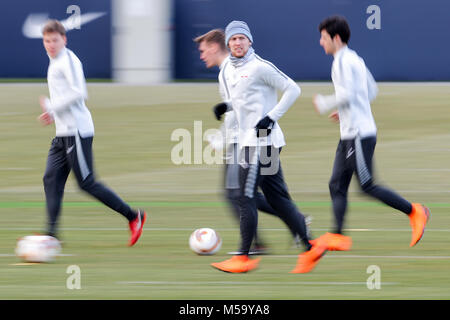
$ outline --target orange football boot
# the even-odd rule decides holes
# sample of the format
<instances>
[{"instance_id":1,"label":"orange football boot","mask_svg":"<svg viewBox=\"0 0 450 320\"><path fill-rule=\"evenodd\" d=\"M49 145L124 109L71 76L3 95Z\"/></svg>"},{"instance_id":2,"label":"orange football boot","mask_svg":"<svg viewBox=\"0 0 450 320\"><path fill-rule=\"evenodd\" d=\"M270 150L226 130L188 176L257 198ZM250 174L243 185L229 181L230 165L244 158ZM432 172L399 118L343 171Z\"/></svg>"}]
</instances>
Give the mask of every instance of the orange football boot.
<instances>
[{"instance_id":1,"label":"orange football boot","mask_svg":"<svg viewBox=\"0 0 450 320\"><path fill-rule=\"evenodd\" d=\"M340 234L331 233L327 233L316 239L308 241L313 245L315 245L319 243L326 246L327 250L332 251L348 251L351 249L352 245L352 241L351 237Z\"/></svg>"},{"instance_id":2,"label":"orange football boot","mask_svg":"<svg viewBox=\"0 0 450 320\"><path fill-rule=\"evenodd\" d=\"M244 273L256 269L261 258L251 259L246 255L236 255L231 258L221 262L216 263L212 263L211 266L225 272L236 273Z\"/></svg>"},{"instance_id":3,"label":"orange football boot","mask_svg":"<svg viewBox=\"0 0 450 320\"><path fill-rule=\"evenodd\" d=\"M314 269L317 264L322 256L324 255L327 250L323 244L319 243L320 244L313 245L311 249L299 255L296 267L289 273L305 273L309 272Z\"/></svg>"},{"instance_id":4,"label":"orange football boot","mask_svg":"<svg viewBox=\"0 0 450 320\"><path fill-rule=\"evenodd\" d=\"M409 217L412 230L412 237L410 247L412 247L418 243L422 237L424 233L426 224L430 218L431 213L429 209L422 205L417 203L413 203L412 206L413 207L412 212L407 216Z\"/></svg>"}]
</instances>

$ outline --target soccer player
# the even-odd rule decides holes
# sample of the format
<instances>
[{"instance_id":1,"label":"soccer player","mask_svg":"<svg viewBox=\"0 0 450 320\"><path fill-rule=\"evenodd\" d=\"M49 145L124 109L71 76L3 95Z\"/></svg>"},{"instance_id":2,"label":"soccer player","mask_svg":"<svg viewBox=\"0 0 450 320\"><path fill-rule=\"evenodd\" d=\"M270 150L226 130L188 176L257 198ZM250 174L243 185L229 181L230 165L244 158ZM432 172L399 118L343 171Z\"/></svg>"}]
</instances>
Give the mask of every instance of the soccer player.
<instances>
[{"instance_id":1,"label":"soccer player","mask_svg":"<svg viewBox=\"0 0 450 320\"><path fill-rule=\"evenodd\" d=\"M281 148L285 143L284 136L277 122L295 101L300 94L300 89L295 82L279 70L271 63L256 55L252 46L253 38L248 25L242 21L232 21L226 28L226 43L231 53L227 64L222 67L220 79L230 101L227 107L232 108L235 113L239 131L238 141L239 147L239 192L238 203L240 215L240 225L241 243L240 254L222 262L212 264L212 266L222 271L236 273L246 272L255 269L258 265L260 259L249 259L248 253L256 231L258 218L255 195L259 184L269 204L277 213L300 238L307 251L299 256L297 267L291 272L298 273L308 272L315 266L325 251L320 245L312 246L309 242L304 216L299 212L291 198L284 180L278 156ZM224 108L215 111L220 115L226 112L228 108ZM281 99L277 102L277 90L283 92Z\"/></svg>"},{"instance_id":2,"label":"soccer player","mask_svg":"<svg viewBox=\"0 0 450 320\"><path fill-rule=\"evenodd\" d=\"M235 217L239 222L240 218L239 206L237 201L239 196L239 165L237 161L237 143L238 133L237 124L233 110L225 112L224 118L224 122L221 128L221 134L225 141L225 157L226 161L224 179L226 198L229 202ZM229 52L225 44L225 32L221 29L213 29L206 33L195 38L194 40L198 45L198 49L200 54L200 58L205 64L207 68L218 67L222 70L224 66L228 63ZM228 109L228 104L231 103L222 80L223 74L220 70L219 76L220 92L223 102L218 104L214 108L214 113L216 114L217 120L221 120L222 116L219 112L220 108ZM256 192L256 198L257 208L261 211L274 215L277 213L270 206L262 193ZM266 253L266 247L256 231L253 245L248 254L261 254ZM223 141L213 142L216 150L220 150L223 146Z\"/></svg>"},{"instance_id":3,"label":"soccer player","mask_svg":"<svg viewBox=\"0 0 450 320\"><path fill-rule=\"evenodd\" d=\"M335 94L327 96L317 95L312 99L318 113L322 114L334 110L329 117L340 122L340 139L336 152L333 170L329 186L335 220L335 229L333 233L327 233L316 241L324 241L327 245L329 250L350 250L352 243L351 238L342 234L344 219L347 208L347 195L349 186L353 173L356 173L360 186L365 193L404 213L409 217L412 231L411 247L415 245L421 238L430 215L429 209L419 203L411 203L392 191L375 183L373 175L373 158L376 142L377 129L372 115L370 103L377 95L377 86L371 74L361 57L347 45L350 37L350 28L345 18L338 16L333 16L325 19L319 24L320 38L320 43L326 54L335 56L332 66L332 79L335 89Z\"/></svg>"},{"instance_id":4,"label":"soccer player","mask_svg":"<svg viewBox=\"0 0 450 320\"><path fill-rule=\"evenodd\" d=\"M87 98L87 89L81 62L73 52L66 47L67 40L64 26L58 20L49 20L43 28L43 44L50 60L47 76L50 98L40 97L40 104L43 111L38 118L43 125L49 125L54 122L56 129L56 136L53 140L49 151L45 173L43 179L47 208L48 227L47 234L53 236L57 236L57 224L61 209L61 205L66 181L71 170L73 172L81 189L122 215L128 220L131 234L128 244L130 246L134 245L141 235L146 218L146 213L141 210L135 211L107 187L97 181L94 173L92 147L94 128L91 115L84 102Z\"/></svg>"}]
</instances>

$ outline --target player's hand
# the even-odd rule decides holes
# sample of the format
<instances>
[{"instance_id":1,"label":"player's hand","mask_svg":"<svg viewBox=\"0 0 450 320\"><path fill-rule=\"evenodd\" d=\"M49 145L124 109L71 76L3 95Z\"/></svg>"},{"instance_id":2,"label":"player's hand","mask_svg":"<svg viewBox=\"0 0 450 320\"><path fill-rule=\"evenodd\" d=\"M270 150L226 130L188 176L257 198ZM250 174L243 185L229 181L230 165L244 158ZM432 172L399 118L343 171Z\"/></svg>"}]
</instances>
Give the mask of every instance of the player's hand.
<instances>
[{"instance_id":1,"label":"player's hand","mask_svg":"<svg viewBox=\"0 0 450 320\"><path fill-rule=\"evenodd\" d=\"M213 107L213 111L215 115L216 119L220 121L223 114L227 112L228 108L228 105L225 103L223 102L218 104Z\"/></svg>"},{"instance_id":2,"label":"player's hand","mask_svg":"<svg viewBox=\"0 0 450 320\"><path fill-rule=\"evenodd\" d=\"M272 127L275 122L268 116L266 116L258 122L255 127L257 135L257 137L264 137L270 135Z\"/></svg>"},{"instance_id":3,"label":"player's hand","mask_svg":"<svg viewBox=\"0 0 450 320\"><path fill-rule=\"evenodd\" d=\"M47 103L48 98L44 96L40 96L39 98L39 102L42 110L44 112L38 117L38 121L44 126L50 125L54 120L52 116L47 111L46 103Z\"/></svg>"},{"instance_id":4,"label":"player's hand","mask_svg":"<svg viewBox=\"0 0 450 320\"><path fill-rule=\"evenodd\" d=\"M339 123L340 120L338 111L335 111L331 113L328 117L330 119L334 122L337 123Z\"/></svg>"},{"instance_id":5,"label":"player's hand","mask_svg":"<svg viewBox=\"0 0 450 320\"><path fill-rule=\"evenodd\" d=\"M50 124L54 122L54 120L52 116L47 112L44 112L38 117L38 121L44 126L50 125Z\"/></svg>"}]
</instances>

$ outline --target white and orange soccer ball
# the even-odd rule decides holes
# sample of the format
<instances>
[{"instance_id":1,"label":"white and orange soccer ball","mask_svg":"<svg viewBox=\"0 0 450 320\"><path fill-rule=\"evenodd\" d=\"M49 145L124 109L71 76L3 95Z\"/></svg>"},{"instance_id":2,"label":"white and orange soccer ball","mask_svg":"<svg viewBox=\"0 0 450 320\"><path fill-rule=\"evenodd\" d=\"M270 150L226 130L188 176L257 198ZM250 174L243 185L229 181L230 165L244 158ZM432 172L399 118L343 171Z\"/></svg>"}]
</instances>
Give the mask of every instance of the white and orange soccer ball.
<instances>
[{"instance_id":1,"label":"white and orange soccer ball","mask_svg":"<svg viewBox=\"0 0 450 320\"><path fill-rule=\"evenodd\" d=\"M195 230L191 235L189 241L190 248L196 253L200 255L211 255L217 253L220 249L222 244L222 240L218 233L214 230L210 228L201 228Z\"/></svg>"},{"instance_id":2,"label":"white and orange soccer ball","mask_svg":"<svg viewBox=\"0 0 450 320\"><path fill-rule=\"evenodd\" d=\"M31 235L20 238L17 243L15 251L16 255L26 262L36 262L40 263L53 261L57 255L61 253L61 246L59 242L56 238L46 235Z\"/></svg>"}]
</instances>

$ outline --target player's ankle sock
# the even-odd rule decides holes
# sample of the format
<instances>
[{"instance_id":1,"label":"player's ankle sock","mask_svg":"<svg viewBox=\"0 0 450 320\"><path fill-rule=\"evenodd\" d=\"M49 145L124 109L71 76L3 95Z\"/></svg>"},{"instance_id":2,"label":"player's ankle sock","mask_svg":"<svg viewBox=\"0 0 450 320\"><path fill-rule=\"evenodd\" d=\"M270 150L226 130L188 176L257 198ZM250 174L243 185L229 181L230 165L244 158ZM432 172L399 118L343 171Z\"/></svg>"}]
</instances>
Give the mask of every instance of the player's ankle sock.
<instances>
[{"instance_id":1,"label":"player's ankle sock","mask_svg":"<svg viewBox=\"0 0 450 320\"><path fill-rule=\"evenodd\" d=\"M409 203L410 209L406 212L404 212L408 215L412 213L413 209L413 207L411 203Z\"/></svg>"},{"instance_id":2,"label":"player's ankle sock","mask_svg":"<svg viewBox=\"0 0 450 320\"><path fill-rule=\"evenodd\" d=\"M308 239L305 243L304 241L305 247L306 250L304 251L309 251L312 247L311 242L310 244Z\"/></svg>"},{"instance_id":3,"label":"player's ankle sock","mask_svg":"<svg viewBox=\"0 0 450 320\"><path fill-rule=\"evenodd\" d=\"M124 215L128 220L130 222L134 220L138 217L138 211L133 210L130 208L128 212L129 213L124 214Z\"/></svg>"}]
</instances>

